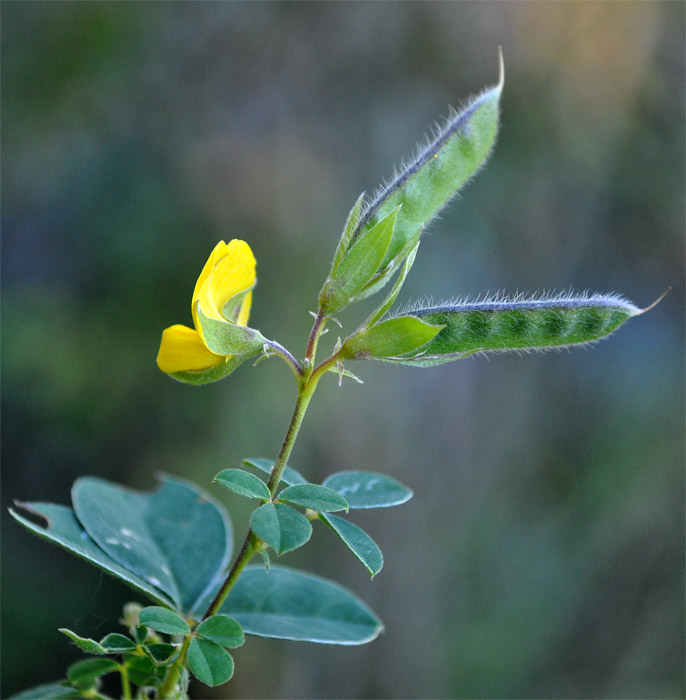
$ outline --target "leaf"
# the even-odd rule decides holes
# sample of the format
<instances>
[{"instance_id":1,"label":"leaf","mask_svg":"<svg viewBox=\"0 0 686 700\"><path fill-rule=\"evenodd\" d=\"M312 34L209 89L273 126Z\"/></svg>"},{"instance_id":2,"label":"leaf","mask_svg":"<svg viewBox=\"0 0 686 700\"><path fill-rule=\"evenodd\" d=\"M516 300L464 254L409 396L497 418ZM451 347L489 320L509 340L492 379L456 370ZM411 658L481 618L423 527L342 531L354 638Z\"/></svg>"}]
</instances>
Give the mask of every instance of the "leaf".
<instances>
[{"instance_id":1,"label":"leaf","mask_svg":"<svg viewBox=\"0 0 686 700\"><path fill-rule=\"evenodd\" d=\"M240 469L224 469L215 476L214 481L224 487L233 492L246 497L267 500L271 500L271 494L265 483L258 477L250 473Z\"/></svg>"},{"instance_id":2,"label":"leaf","mask_svg":"<svg viewBox=\"0 0 686 700\"><path fill-rule=\"evenodd\" d=\"M60 700L78 698L82 697L81 691L69 686L58 683L51 683L37 686L13 695L8 698L8 700Z\"/></svg>"},{"instance_id":3,"label":"leaf","mask_svg":"<svg viewBox=\"0 0 686 700\"><path fill-rule=\"evenodd\" d=\"M210 617L201 622L195 631L198 635L223 647L235 648L243 645L245 640L243 631L238 621L233 618L226 615L218 614Z\"/></svg>"},{"instance_id":4,"label":"leaf","mask_svg":"<svg viewBox=\"0 0 686 700\"><path fill-rule=\"evenodd\" d=\"M400 273L394 285L384 301L369 318L364 325L370 327L376 324L392 306L403 286L407 276L414 263L419 246L419 241L406 258Z\"/></svg>"},{"instance_id":5,"label":"leaf","mask_svg":"<svg viewBox=\"0 0 686 700\"><path fill-rule=\"evenodd\" d=\"M388 507L403 504L413 496L413 492L396 480L383 474L365 471L342 471L330 475L322 484L337 491L347 499L350 509L362 509Z\"/></svg>"},{"instance_id":6,"label":"leaf","mask_svg":"<svg viewBox=\"0 0 686 700\"><path fill-rule=\"evenodd\" d=\"M289 506L279 503L267 503L256 509L250 516L250 524L253 531L256 535L266 542L280 555L304 545L310 538L312 531L312 527L309 520Z\"/></svg>"},{"instance_id":7,"label":"leaf","mask_svg":"<svg viewBox=\"0 0 686 700\"><path fill-rule=\"evenodd\" d=\"M435 325L412 316L399 316L379 323L369 328L363 328L345 341L341 350L341 357L356 360L375 359L399 356L421 348L430 341L443 329L444 325Z\"/></svg>"},{"instance_id":8,"label":"leaf","mask_svg":"<svg viewBox=\"0 0 686 700\"><path fill-rule=\"evenodd\" d=\"M326 487L313 484L301 484L287 487L278 494L279 501L283 501L320 512L327 512L344 510L348 511L348 502L336 491Z\"/></svg>"},{"instance_id":9,"label":"leaf","mask_svg":"<svg viewBox=\"0 0 686 700\"><path fill-rule=\"evenodd\" d=\"M139 624L131 630L136 642L139 644L141 644L145 642L148 636L148 632L149 632L147 627Z\"/></svg>"},{"instance_id":10,"label":"leaf","mask_svg":"<svg viewBox=\"0 0 686 700\"><path fill-rule=\"evenodd\" d=\"M93 639L81 637L67 628L59 628L58 631L64 634L68 637L83 651L88 654L101 655L106 654L106 649Z\"/></svg>"},{"instance_id":11,"label":"leaf","mask_svg":"<svg viewBox=\"0 0 686 700\"><path fill-rule=\"evenodd\" d=\"M250 357L239 355L232 355L225 362L205 370L189 371L185 371L170 373L169 376L183 383L194 385L202 385L218 381L224 378L230 374L239 366Z\"/></svg>"},{"instance_id":12,"label":"leaf","mask_svg":"<svg viewBox=\"0 0 686 700\"><path fill-rule=\"evenodd\" d=\"M365 204L351 240L356 239L397 207L402 206L397 218L393 236L382 265L387 265L408 245L414 247L421 231L485 162L494 144L498 128L499 103L502 86L502 62L501 58L501 78L498 85L471 99L462 111L453 115L435 135L433 139L421 147L416 154L388 185L382 188L372 200Z\"/></svg>"},{"instance_id":13,"label":"leaf","mask_svg":"<svg viewBox=\"0 0 686 700\"><path fill-rule=\"evenodd\" d=\"M198 321L202 328L202 333L207 347L213 352L220 355L240 356L244 360L262 352L263 347L267 340L260 332L252 328L210 318L204 315L199 302L197 302L197 315Z\"/></svg>"},{"instance_id":14,"label":"leaf","mask_svg":"<svg viewBox=\"0 0 686 700\"><path fill-rule=\"evenodd\" d=\"M203 638L194 638L189 645L187 660L190 670L197 679L206 685L212 687L220 685L228 681L233 676L234 664L232 657L220 646Z\"/></svg>"},{"instance_id":15,"label":"leaf","mask_svg":"<svg viewBox=\"0 0 686 700\"><path fill-rule=\"evenodd\" d=\"M175 635L185 635L190 633L190 628L187 622L175 612L158 606L151 606L143 609L140 613L140 619L141 623L152 629L166 634Z\"/></svg>"},{"instance_id":16,"label":"leaf","mask_svg":"<svg viewBox=\"0 0 686 700\"><path fill-rule=\"evenodd\" d=\"M370 283L379 270L392 236L398 209L394 209L361 236L347 252L336 269L332 271L320 294L319 301L320 310L328 314L335 313L354 301L359 293Z\"/></svg>"},{"instance_id":17,"label":"leaf","mask_svg":"<svg viewBox=\"0 0 686 700\"><path fill-rule=\"evenodd\" d=\"M231 552L231 524L223 508L195 485L165 475L157 490L149 493L132 491L99 479L87 477L76 480L72 492L75 512L88 534L114 560L169 595L178 610L192 614L205 598L206 591L214 586L228 563Z\"/></svg>"},{"instance_id":18,"label":"leaf","mask_svg":"<svg viewBox=\"0 0 686 700\"><path fill-rule=\"evenodd\" d=\"M127 654L124 659L127 667L130 680L137 685L142 686L151 684L163 674L167 671L162 667L158 667L150 657L146 655L139 655Z\"/></svg>"},{"instance_id":19,"label":"leaf","mask_svg":"<svg viewBox=\"0 0 686 700\"><path fill-rule=\"evenodd\" d=\"M109 653L123 653L133 651L137 648L136 642L122 634L116 633L110 633L103 638L100 642L100 645Z\"/></svg>"},{"instance_id":20,"label":"leaf","mask_svg":"<svg viewBox=\"0 0 686 700\"><path fill-rule=\"evenodd\" d=\"M281 481L287 485L305 484L308 481L297 471L287 465L284 469L282 476ZM247 458L242 461L242 463L255 468L267 474L270 474L274 464L273 460L262 458Z\"/></svg>"},{"instance_id":21,"label":"leaf","mask_svg":"<svg viewBox=\"0 0 686 700\"><path fill-rule=\"evenodd\" d=\"M70 552L82 558L121 580L158 603L172 605L172 600L151 584L132 572L126 569L101 550L79 523L71 509L60 505L45 503L17 503L16 505L36 516L46 519L47 526L41 526L24 517L12 509L9 509L12 516L28 529L45 539L60 545Z\"/></svg>"},{"instance_id":22,"label":"leaf","mask_svg":"<svg viewBox=\"0 0 686 700\"><path fill-rule=\"evenodd\" d=\"M363 644L373 640L383 630L383 625L368 607L347 590L335 583L313 575L278 566L272 566L268 572L262 566L246 568L220 611L236 618L242 626L245 633L265 637L330 644L351 645Z\"/></svg>"},{"instance_id":23,"label":"leaf","mask_svg":"<svg viewBox=\"0 0 686 700\"><path fill-rule=\"evenodd\" d=\"M167 643L152 643L144 646L144 650L150 655L154 663L158 664L167 665L174 655L178 650L178 648L171 644Z\"/></svg>"},{"instance_id":24,"label":"leaf","mask_svg":"<svg viewBox=\"0 0 686 700\"><path fill-rule=\"evenodd\" d=\"M320 514L320 519L328 525L339 537L368 570L373 578L383 568L383 556L381 550L367 533L356 525L340 517L326 514Z\"/></svg>"},{"instance_id":25,"label":"leaf","mask_svg":"<svg viewBox=\"0 0 686 700\"><path fill-rule=\"evenodd\" d=\"M347 218L345 225L335 253L332 265L332 273L335 271L343 258L349 247L350 240L358 223L360 211L365 197L363 192L358 198Z\"/></svg>"},{"instance_id":26,"label":"leaf","mask_svg":"<svg viewBox=\"0 0 686 700\"><path fill-rule=\"evenodd\" d=\"M71 665L67 670L67 678L73 684L78 686L83 689L88 688L93 686L98 678L119 669L119 664L112 659L104 658L92 658L79 661Z\"/></svg>"}]
</instances>

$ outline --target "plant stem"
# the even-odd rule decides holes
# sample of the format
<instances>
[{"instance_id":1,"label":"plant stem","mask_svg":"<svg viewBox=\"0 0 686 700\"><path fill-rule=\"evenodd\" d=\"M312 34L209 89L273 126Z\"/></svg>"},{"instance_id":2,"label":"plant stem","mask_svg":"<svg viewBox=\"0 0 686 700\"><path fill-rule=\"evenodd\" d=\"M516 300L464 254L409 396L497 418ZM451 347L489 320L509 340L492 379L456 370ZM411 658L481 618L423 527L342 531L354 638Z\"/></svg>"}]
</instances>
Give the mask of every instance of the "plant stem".
<instances>
[{"instance_id":1,"label":"plant stem","mask_svg":"<svg viewBox=\"0 0 686 700\"><path fill-rule=\"evenodd\" d=\"M229 573L214 599L203 616L203 620L215 614L219 611L246 565L259 548L257 536L250 530L249 530L240 552L229 572Z\"/></svg>"},{"instance_id":2,"label":"plant stem","mask_svg":"<svg viewBox=\"0 0 686 700\"><path fill-rule=\"evenodd\" d=\"M120 667L120 674L121 678L122 692L124 700L131 700L132 697L131 692L131 687L128 674L128 668L125 662Z\"/></svg>"},{"instance_id":3,"label":"plant stem","mask_svg":"<svg viewBox=\"0 0 686 700\"><path fill-rule=\"evenodd\" d=\"M319 338L322 334L324 322L324 313L320 310L319 310L309 336L308 341L305 358L306 362L309 366L312 366L316 352L316 349Z\"/></svg>"},{"instance_id":4,"label":"plant stem","mask_svg":"<svg viewBox=\"0 0 686 700\"><path fill-rule=\"evenodd\" d=\"M192 637L189 633L185 638L178 658L171 667L162 685L159 689L159 696L161 699L168 698L170 694L174 689L180 677L181 671L186 664L186 659L187 653Z\"/></svg>"},{"instance_id":5,"label":"plant stem","mask_svg":"<svg viewBox=\"0 0 686 700\"><path fill-rule=\"evenodd\" d=\"M291 368L295 375L298 381L302 375L302 368L300 364L287 349L277 342L269 340L267 344L270 350L284 359Z\"/></svg>"},{"instance_id":6,"label":"plant stem","mask_svg":"<svg viewBox=\"0 0 686 700\"><path fill-rule=\"evenodd\" d=\"M271 471L267 485L273 499L276 493L309 404L320 378L337 360L335 353L313 370L314 358L319 337L323 329L324 316L321 310L315 319L308 341L305 368L298 384L298 392L292 416L277 458ZM246 565L260 547L260 539L249 529L240 552L233 564L225 580L214 599L203 616L203 620L219 612L222 606Z\"/></svg>"}]
</instances>

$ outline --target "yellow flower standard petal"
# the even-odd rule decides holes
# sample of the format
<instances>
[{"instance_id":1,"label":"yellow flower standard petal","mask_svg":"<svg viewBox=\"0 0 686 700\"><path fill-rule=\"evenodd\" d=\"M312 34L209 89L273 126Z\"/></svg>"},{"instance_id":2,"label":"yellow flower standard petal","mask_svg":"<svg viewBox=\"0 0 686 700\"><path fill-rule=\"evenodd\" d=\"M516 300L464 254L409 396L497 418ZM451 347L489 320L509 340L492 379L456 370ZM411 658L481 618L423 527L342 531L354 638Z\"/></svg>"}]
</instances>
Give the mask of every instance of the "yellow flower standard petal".
<instances>
[{"instance_id":1,"label":"yellow flower standard petal","mask_svg":"<svg viewBox=\"0 0 686 700\"><path fill-rule=\"evenodd\" d=\"M173 373L183 371L204 370L209 369L224 362L226 357L211 352L205 345L197 331L186 326L177 324L168 328L163 331L161 343L157 358L158 367L165 373Z\"/></svg>"},{"instance_id":2,"label":"yellow flower standard petal","mask_svg":"<svg viewBox=\"0 0 686 700\"><path fill-rule=\"evenodd\" d=\"M201 273L195 287L192 300L192 312L196 329L203 335L197 320L197 303L199 302L206 317L222 321L227 320L243 325L247 322L251 300L249 292L256 280L255 270L256 262L250 247L242 240L234 239L227 245L222 241L216 246ZM246 295L242 299L235 318L226 318L221 314L228 301L240 294Z\"/></svg>"},{"instance_id":3,"label":"yellow flower standard petal","mask_svg":"<svg viewBox=\"0 0 686 700\"><path fill-rule=\"evenodd\" d=\"M235 238L227 244L221 240L215 247L203 268L195 286L192 299L192 313L195 329L180 325L174 325L163 332L157 363L161 370L169 374L185 371L199 371L213 368L228 360L232 355L219 355L210 351L205 342L198 319L197 308L200 303L204 315L209 318L227 323L247 325L252 299L252 289L256 281L255 269L256 261L248 244Z\"/></svg>"}]
</instances>

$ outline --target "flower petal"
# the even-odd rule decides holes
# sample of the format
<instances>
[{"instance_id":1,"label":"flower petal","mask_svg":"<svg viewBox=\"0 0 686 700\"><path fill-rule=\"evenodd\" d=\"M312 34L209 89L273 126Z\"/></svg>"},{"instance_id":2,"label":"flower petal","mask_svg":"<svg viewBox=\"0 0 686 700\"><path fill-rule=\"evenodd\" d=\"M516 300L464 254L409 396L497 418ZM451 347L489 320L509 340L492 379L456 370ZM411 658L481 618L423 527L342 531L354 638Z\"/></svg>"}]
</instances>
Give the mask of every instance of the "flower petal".
<instances>
[{"instance_id":1,"label":"flower petal","mask_svg":"<svg viewBox=\"0 0 686 700\"><path fill-rule=\"evenodd\" d=\"M237 294L250 290L255 283L255 258L248 244L241 240L233 239L228 245L221 242L214 249L199 278L194 291L192 305L194 322L198 330L196 307L196 302L199 301L206 316L218 320L225 320L221 312L227 301ZM246 324L251 300L246 298L239 315L239 323Z\"/></svg>"},{"instance_id":2,"label":"flower petal","mask_svg":"<svg viewBox=\"0 0 686 700\"><path fill-rule=\"evenodd\" d=\"M247 325L250 313L252 300L252 291L248 292L243 301L238 315L236 321L236 325Z\"/></svg>"},{"instance_id":3,"label":"flower petal","mask_svg":"<svg viewBox=\"0 0 686 700\"><path fill-rule=\"evenodd\" d=\"M157 358L157 365L164 372L169 374L182 371L206 370L226 361L224 356L213 353L206 347L197 331L182 325L178 324L163 330L161 343Z\"/></svg>"}]
</instances>

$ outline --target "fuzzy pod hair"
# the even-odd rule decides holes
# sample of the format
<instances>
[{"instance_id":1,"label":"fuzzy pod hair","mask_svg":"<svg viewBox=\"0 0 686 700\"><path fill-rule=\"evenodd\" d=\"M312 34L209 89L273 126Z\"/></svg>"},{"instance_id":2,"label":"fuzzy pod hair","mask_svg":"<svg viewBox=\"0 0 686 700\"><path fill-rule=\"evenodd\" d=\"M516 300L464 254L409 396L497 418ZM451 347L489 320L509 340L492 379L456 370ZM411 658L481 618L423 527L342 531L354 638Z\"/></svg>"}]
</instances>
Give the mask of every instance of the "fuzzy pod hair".
<instances>
[{"instance_id":1,"label":"fuzzy pod hair","mask_svg":"<svg viewBox=\"0 0 686 700\"><path fill-rule=\"evenodd\" d=\"M431 324L444 325L443 329L416 353L386 359L398 363L424 367L450 362L475 353L488 352L543 350L590 343L610 334L630 318L646 311L654 305L642 310L620 296L611 294L555 295L527 299L520 296L510 299L501 296L481 301L456 302L421 308L406 309L400 316L413 316Z\"/></svg>"},{"instance_id":2,"label":"fuzzy pod hair","mask_svg":"<svg viewBox=\"0 0 686 700\"><path fill-rule=\"evenodd\" d=\"M500 97L504 80L503 59L500 53L500 76L498 84L471 98L460 112L452 111L447 120L418 146L413 157L401 165L389 182L385 183L361 208L357 222L350 238L351 243L395 209L401 207L397 219L394 235L382 265L388 265L404 250L415 245L419 235L424 228L457 193L462 186L484 165L493 148L498 130Z\"/></svg>"}]
</instances>

